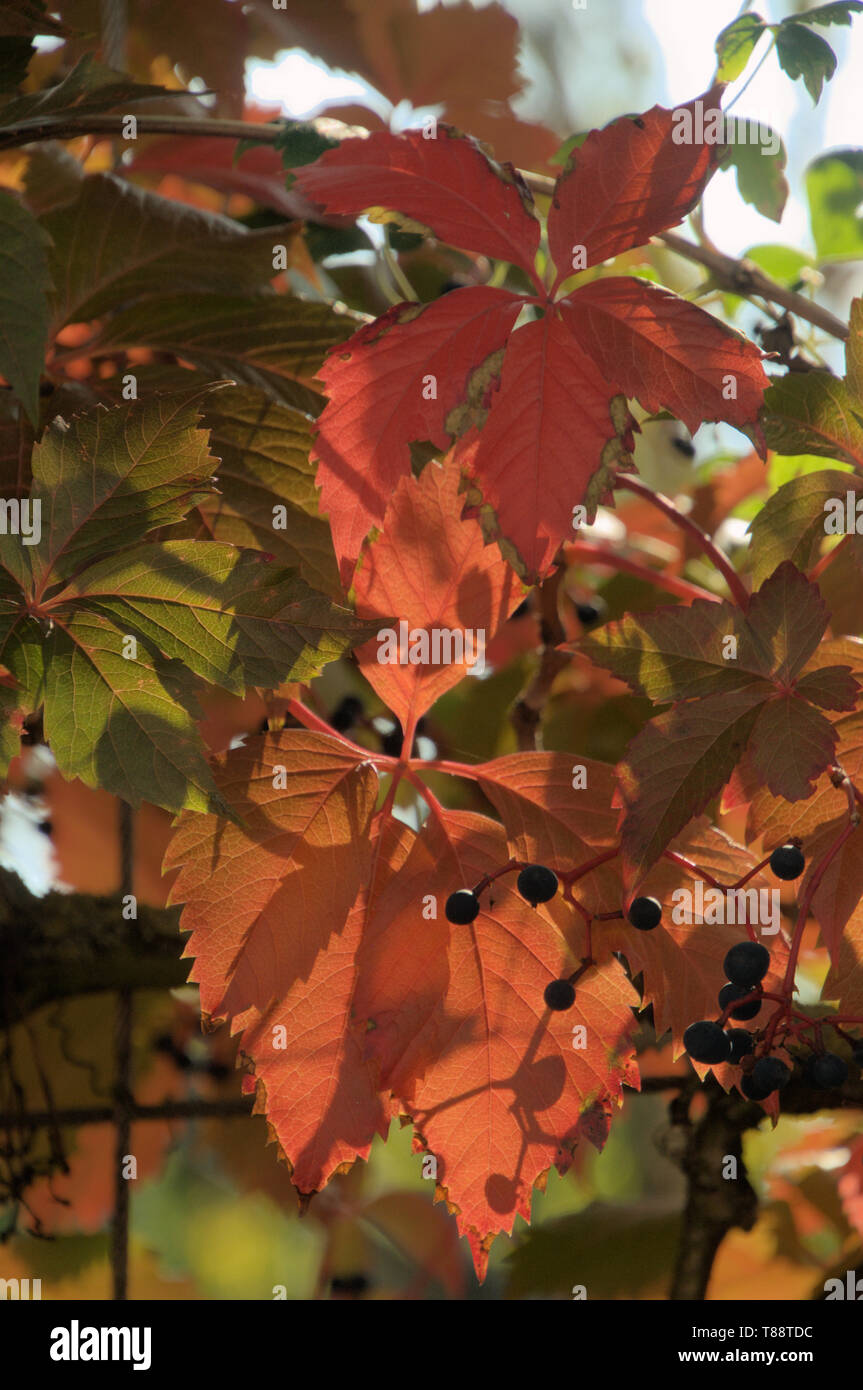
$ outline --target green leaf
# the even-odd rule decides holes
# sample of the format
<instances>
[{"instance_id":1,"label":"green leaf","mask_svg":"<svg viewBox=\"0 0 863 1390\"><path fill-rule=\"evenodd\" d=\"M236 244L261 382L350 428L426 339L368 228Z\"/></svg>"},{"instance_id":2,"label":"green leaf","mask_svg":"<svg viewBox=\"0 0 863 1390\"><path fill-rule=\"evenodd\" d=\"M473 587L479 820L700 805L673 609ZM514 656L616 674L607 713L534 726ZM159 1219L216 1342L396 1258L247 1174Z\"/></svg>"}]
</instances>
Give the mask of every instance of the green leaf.
<instances>
[{"instance_id":1,"label":"green leaf","mask_svg":"<svg viewBox=\"0 0 863 1390\"><path fill-rule=\"evenodd\" d=\"M88 562L136 542L153 528L182 519L193 505L211 491L215 460L210 456L207 432L199 428L199 404L206 392L196 388L75 417L69 425L55 421L33 452L33 499L41 503L41 540L27 552L35 582L41 588L71 577ZM11 550L11 563L23 581L17 537L0 537L0 552Z\"/></svg>"},{"instance_id":2,"label":"green leaf","mask_svg":"<svg viewBox=\"0 0 863 1390\"><path fill-rule=\"evenodd\" d=\"M298 570L313 587L335 596L342 595L328 522L319 514L314 465L309 460L312 440L311 423L304 414L269 400L264 393L249 387L229 387L213 394L202 406L204 423L211 431L211 449L220 460L217 471L218 492L199 501L197 510L213 538L239 546L256 548L272 553L279 563ZM274 514L274 508L284 508L284 516Z\"/></svg>"},{"instance_id":3,"label":"green leaf","mask_svg":"<svg viewBox=\"0 0 863 1390\"><path fill-rule=\"evenodd\" d=\"M6 94L16 90L26 76L30 61L35 51L35 47L30 38L19 36L3 37L0 46L0 93Z\"/></svg>"},{"instance_id":4,"label":"green leaf","mask_svg":"<svg viewBox=\"0 0 863 1390\"><path fill-rule=\"evenodd\" d=\"M763 215L779 223L790 191L784 173L786 165L786 151L781 140L772 128L754 120L732 117L733 133L721 162L722 168L735 168L738 191L744 201L754 206ZM770 153L769 147L778 141L775 153ZM766 131L767 139L761 140Z\"/></svg>"},{"instance_id":5,"label":"green leaf","mask_svg":"<svg viewBox=\"0 0 863 1390\"><path fill-rule=\"evenodd\" d=\"M769 654L748 634L743 615L734 605L696 599L689 608L664 606L649 612L632 614L604 626L594 635L581 640L579 646L592 660L626 682L634 692L660 703L709 695L721 690L733 690L751 685L753 679L770 676ZM737 659L731 660L723 654L729 636L736 640Z\"/></svg>"},{"instance_id":6,"label":"green leaf","mask_svg":"<svg viewBox=\"0 0 863 1390\"><path fill-rule=\"evenodd\" d=\"M802 77L814 104L818 103L824 81L832 78L837 64L835 55L829 44L819 36L799 23L792 20L787 20L779 26L776 38L776 51L781 68L794 80Z\"/></svg>"},{"instance_id":7,"label":"green leaf","mask_svg":"<svg viewBox=\"0 0 863 1390\"><path fill-rule=\"evenodd\" d=\"M291 236L290 229L278 226L249 231L230 219L167 199L106 174L86 177L75 200L41 219L54 244L51 263L58 292L53 306L55 325L93 319L141 297L161 295L167 283L174 290L237 293L266 291L273 276L273 245Z\"/></svg>"},{"instance_id":8,"label":"green leaf","mask_svg":"<svg viewBox=\"0 0 863 1390\"><path fill-rule=\"evenodd\" d=\"M825 503L836 498L844 499L853 482L852 475L831 470L797 476L783 485L767 499L758 515L750 523L752 570L754 581L760 585L784 560L790 560L800 571L809 569L817 554L820 542L825 538Z\"/></svg>"},{"instance_id":9,"label":"green leaf","mask_svg":"<svg viewBox=\"0 0 863 1390\"><path fill-rule=\"evenodd\" d=\"M859 211L863 200L863 149L847 149L830 152L813 161L806 171L806 185L813 239L819 260L824 261L863 258L863 217Z\"/></svg>"},{"instance_id":10,"label":"green leaf","mask_svg":"<svg viewBox=\"0 0 863 1390\"><path fill-rule=\"evenodd\" d=\"M77 612L56 622L45 649L44 727L46 737L61 773L122 797L136 807L143 800L176 812L186 808L202 811L226 809L213 781L204 747L193 720L202 717L195 700L192 678L178 663L163 663L139 644L137 656L129 657L126 636L104 616L95 612Z\"/></svg>"},{"instance_id":11,"label":"green leaf","mask_svg":"<svg viewBox=\"0 0 863 1390\"><path fill-rule=\"evenodd\" d=\"M146 299L116 314L90 349L96 353L143 345L158 351L174 353L216 376L231 377L263 389L282 403L318 415L323 405L321 396L306 383L313 379L328 351L350 337L358 325L355 320L323 303L303 300L290 295L262 295L255 298L239 295L195 293L168 293Z\"/></svg>"},{"instance_id":12,"label":"green leaf","mask_svg":"<svg viewBox=\"0 0 863 1390\"><path fill-rule=\"evenodd\" d=\"M797 14L793 17L796 22L806 24L830 25L835 24L850 25L853 14L863 13L863 0L833 0L831 2Z\"/></svg>"},{"instance_id":13,"label":"green leaf","mask_svg":"<svg viewBox=\"0 0 863 1390\"><path fill-rule=\"evenodd\" d=\"M68 113L90 114L109 111L120 105L146 98L165 97L176 99L178 93L160 86L136 83L125 75L101 64L90 54L86 54L58 85L34 93L26 94L14 99L0 110L0 148L4 147L3 132L8 126L37 125L44 117Z\"/></svg>"},{"instance_id":14,"label":"green leaf","mask_svg":"<svg viewBox=\"0 0 863 1390\"><path fill-rule=\"evenodd\" d=\"M142 545L91 566L51 601L51 616L63 624L65 612L83 609L107 615L120 632L139 635L163 657L180 662L201 679L240 695L250 686L275 687L283 680L306 681L319 673L323 666L376 634L381 620L365 621L311 589L295 575L271 564L260 552L246 551L214 541L176 541Z\"/></svg>"},{"instance_id":15,"label":"green leaf","mask_svg":"<svg viewBox=\"0 0 863 1390\"><path fill-rule=\"evenodd\" d=\"M571 135L564 141L550 158L548 162L556 166L566 166L571 152L581 147L587 138L588 130Z\"/></svg>"},{"instance_id":16,"label":"green leaf","mask_svg":"<svg viewBox=\"0 0 863 1390\"><path fill-rule=\"evenodd\" d=\"M802 272L808 269L814 269L815 263L813 257L797 249L776 243L765 243L750 247L744 253L744 259L751 261L765 271L771 278L788 287L795 286L803 279Z\"/></svg>"},{"instance_id":17,"label":"green leaf","mask_svg":"<svg viewBox=\"0 0 863 1390\"><path fill-rule=\"evenodd\" d=\"M289 189L294 180L291 170L314 162L329 149L337 147L340 142L321 133L312 123L300 122L286 122L275 142L274 147L279 153L287 173L286 184Z\"/></svg>"},{"instance_id":18,"label":"green leaf","mask_svg":"<svg viewBox=\"0 0 863 1390\"><path fill-rule=\"evenodd\" d=\"M748 11L734 20L721 31L715 42L715 50L717 57L717 66L716 81L725 82L732 82L743 72L754 48L766 28L765 23L757 13Z\"/></svg>"},{"instance_id":19,"label":"green leaf","mask_svg":"<svg viewBox=\"0 0 863 1390\"><path fill-rule=\"evenodd\" d=\"M784 454L815 454L863 467L863 423L860 418L861 403L844 381L824 372L791 373L773 382L765 393L762 421L768 446Z\"/></svg>"},{"instance_id":20,"label":"green leaf","mask_svg":"<svg viewBox=\"0 0 863 1390\"><path fill-rule=\"evenodd\" d=\"M571 1299L574 1285L584 1285L590 1299L637 1298L645 1289L665 1285L674 1267L680 1229L680 1212L652 1203L621 1205L597 1202L579 1212L543 1223L527 1232L503 1266L510 1274L507 1294L510 1298L563 1297Z\"/></svg>"},{"instance_id":21,"label":"green leaf","mask_svg":"<svg viewBox=\"0 0 863 1390\"><path fill-rule=\"evenodd\" d=\"M31 213L11 194L0 190L0 371L20 399L34 428L39 425L39 384L43 366L48 329L48 293L50 281L46 251L47 236Z\"/></svg>"}]
</instances>

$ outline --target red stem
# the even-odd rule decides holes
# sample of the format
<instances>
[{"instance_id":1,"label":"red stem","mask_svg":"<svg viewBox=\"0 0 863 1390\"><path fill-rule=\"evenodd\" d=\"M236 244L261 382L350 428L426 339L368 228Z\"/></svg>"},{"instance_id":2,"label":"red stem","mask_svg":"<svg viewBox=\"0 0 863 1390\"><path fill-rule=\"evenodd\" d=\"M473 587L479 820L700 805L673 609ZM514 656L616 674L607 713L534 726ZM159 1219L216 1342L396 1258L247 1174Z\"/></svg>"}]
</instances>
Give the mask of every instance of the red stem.
<instances>
[{"instance_id":1,"label":"red stem","mask_svg":"<svg viewBox=\"0 0 863 1390\"><path fill-rule=\"evenodd\" d=\"M648 566L618 554L611 548L594 541L576 540L565 544L562 548L566 562L582 561L601 564L644 580L677 596L691 601L698 598L719 602L719 596L686 580L652 569Z\"/></svg>"},{"instance_id":2,"label":"red stem","mask_svg":"<svg viewBox=\"0 0 863 1390\"><path fill-rule=\"evenodd\" d=\"M629 474L620 474L616 485L633 492L656 507L675 525L688 534L724 577L734 601L745 612L749 609L749 596L739 576L725 555L696 523L678 509L670 499L646 486Z\"/></svg>"}]
</instances>

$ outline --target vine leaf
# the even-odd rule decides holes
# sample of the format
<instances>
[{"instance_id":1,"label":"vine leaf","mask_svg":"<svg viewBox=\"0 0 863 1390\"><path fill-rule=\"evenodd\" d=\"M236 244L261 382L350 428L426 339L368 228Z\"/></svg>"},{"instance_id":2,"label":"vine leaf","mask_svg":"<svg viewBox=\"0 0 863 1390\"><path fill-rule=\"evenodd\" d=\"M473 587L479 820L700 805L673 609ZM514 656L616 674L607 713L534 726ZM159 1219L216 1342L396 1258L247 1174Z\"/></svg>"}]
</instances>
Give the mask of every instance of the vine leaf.
<instances>
[{"instance_id":1,"label":"vine leaf","mask_svg":"<svg viewBox=\"0 0 863 1390\"><path fill-rule=\"evenodd\" d=\"M510 165L497 166L475 141L438 122L432 139L423 131L409 131L399 137L377 132L363 139L345 141L297 173L294 188L329 212L351 215L368 214L377 222L397 221L409 230L429 230L452 246L505 260L521 267L531 279L534 274L534 258L539 247L540 227L529 191Z\"/></svg>"},{"instance_id":2,"label":"vine leaf","mask_svg":"<svg viewBox=\"0 0 863 1390\"><path fill-rule=\"evenodd\" d=\"M572 534L573 509L583 504L588 521L612 489L618 468L631 466L634 422L624 398L636 395L648 409L671 408L694 429L705 419L722 419L748 431L763 448L758 416L767 382L759 351L697 308L630 277L601 278L560 298L571 273L639 245L679 220L694 206L716 164L717 145L693 133L678 141L678 118L721 117L719 86L678 112L657 108L591 133L570 158L555 187L548 218L548 241L557 272L550 289L540 286L533 269L541 228L526 190L513 172L493 165L476 145L443 125L427 140L420 131L348 140L297 171L295 189L333 214L400 220L416 232L432 231L453 245L509 261L532 280L538 293L519 297L482 287L458 289L432 305L398 304L331 355L322 372L329 399L318 426L319 483L343 577L349 575L370 527L382 527L387 498L410 465L410 445L430 443L442 452L455 443L455 456L496 518L483 518L515 547L520 574L531 581L547 572L562 541Z\"/></svg>"},{"instance_id":3,"label":"vine leaf","mask_svg":"<svg viewBox=\"0 0 863 1390\"><path fill-rule=\"evenodd\" d=\"M533 913L502 879L470 928L452 928L442 915L426 922L422 917L423 894L445 895L454 884L473 883L506 860L506 838L501 826L478 815L448 812L425 825L397 881L375 919L357 1008L373 1025L366 1038L385 1085L415 1124L417 1147L436 1156L438 1188L470 1242L478 1274L482 1277L495 1233L512 1230L516 1215L529 1216L532 1188L553 1165L565 1172L579 1138L592 1135L601 1148L611 1111L620 1102L622 1083L637 1085L632 1037L637 996L616 959L587 974L568 1013L551 1015L542 1001L546 984L578 965L571 941L571 917L563 901Z\"/></svg>"},{"instance_id":4,"label":"vine leaf","mask_svg":"<svg viewBox=\"0 0 863 1390\"><path fill-rule=\"evenodd\" d=\"M470 668L484 669L485 648L522 598L522 587L496 547L486 546L478 521L459 522L459 470L450 459L442 466L430 461L417 481L411 475L401 479L386 512L383 535L367 550L354 581L358 617L396 623L392 635L400 641L399 623L405 622L408 641L389 653L393 660L383 661L380 632L356 651L365 677L405 728L427 711L437 698L463 678ZM438 641L438 649L431 645L421 661L411 661L410 634L416 632Z\"/></svg>"},{"instance_id":5,"label":"vine leaf","mask_svg":"<svg viewBox=\"0 0 863 1390\"><path fill-rule=\"evenodd\" d=\"M852 710L858 686L850 667L838 664L810 673L804 671L827 627L827 610L816 588L789 560L782 563L753 596L746 615L733 605L697 601L688 608L662 608L611 623L582 644L592 659L659 704L674 700L671 708L649 722L631 743L621 769L620 801L625 811L621 829L626 885L638 881L670 841L723 787L748 748L749 767L774 795L797 801L812 795L814 778L834 761L837 734L833 725L815 706ZM785 735L776 739L777 724Z\"/></svg>"},{"instance_id":6,"label":"vine leaf","mask_svg":"<svg viewBox=\"0 0 863 1390\"><path fill-rule=\"evenodd\" d=\"M494 356L503 346L521 308L521 299L501 290L477 287L452 293L427 306L399 304L352 336L340 351L331 354L319 372L330 401L321 418L312 456L318 460L322 508L329 513L336 552L343 557L342 572L346 582L370 526L382 524L392 490L410 468L409 440L427 440L443 450L447 444L446 420L462 402L473 365Z\"/></svg>"}]
</instances>

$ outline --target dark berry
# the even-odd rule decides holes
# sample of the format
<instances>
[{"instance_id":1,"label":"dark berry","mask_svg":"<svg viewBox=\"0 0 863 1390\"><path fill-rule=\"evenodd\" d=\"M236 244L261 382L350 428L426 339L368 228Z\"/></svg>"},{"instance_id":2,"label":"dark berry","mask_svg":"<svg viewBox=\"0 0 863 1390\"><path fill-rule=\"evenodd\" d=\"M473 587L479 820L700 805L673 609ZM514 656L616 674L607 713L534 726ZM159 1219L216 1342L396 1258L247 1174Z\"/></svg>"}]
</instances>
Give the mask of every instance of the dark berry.
<instances>
[{"instance_id":1,"label":"dark berry","mask_svg":"<svg viewBox=\"0 0 863 1390\"><path fill-rule=\"evenodd\" d=\"M517 881L517 888L522 897L533 906L549 901L556 894L558 886L558 879L553 871L542 865L529 865L520 871Z\"/></svg>"},{"instance_id":2,"label":"dark berry","mask_svg":"<svg viewBox=\"0 0 863 1390\"><path fill-rule=\"evenodd\" d=\"M828 1089L840 1086L847 1080L849 1068L846 1061L838 1055L829 1052L809 1058L805 1068L806 1076L812 1085L820 1089Z\"/></svg>"},{"instance_id":3,"label":"dark berry","mask_svg":"<svg viewBox=\"0 0 863 1390\"><path fill-rule=\"evenodd\" d=\"M445 915L448 921L457 925L468 925L476 919L480 909L479 899L471 889L462 889L453 893L448 897L445 907Z\"/></svg>"},{"instance_id":4,"label":"dark berry","mask_svg":"<svg viewBox=\"0 0 863 1390\"><path fill-rule=\"evenodd\" d=\"M732 947L725 956L724 967L726 978L733 984L750 989L761 982L768 970L770 962L770 954L763 945L750 941L744 941Z\"/></svg>"},{"instance_id":5,"label":"dark berry","mask_svg":"<svg viewBox=\"0 0 863 1390\"><path fill-rule=\"evenodd\" d=\"M727 1035L716 1023L705 1020L693 1023L686 1029L683 1039L685 1049L693 1060L707 1064L715 1064L729 1060L730 1045Z\"/></svg>"},{"instance_id":6,"label":"dark berry","mask_svg":"<svg viewBox=\"0 0 863 1390\"><path fill-rule=\"evenodd\" d=\"M718 999L720 1009L724 1012L734 1000L744 998L752 992L748 987L728 983L721 988ZM762 1006L762 1001L759 997L750 1002L732 1009L729 1016L740 1021L746 1021L755 1017L759 1012Z\"/></svg>"},{"instance_id":7,"label":"dark berry","mask_svg":"<svg viewBox=\"0 0 863 1390\"><path fill-rule=\"evenodd\" d=\"M679 437L673 437L670 442L675 449L688 458L694 457L696 453L696 449L692 441Z\"/></svg>"},{"instance_id":8,"label":"dark berry","mask_svg":"<svg viewBox=\"0 0 863 1390\"><path fill-rule=\"evenodd\" d=\"M775 876L783 880L790 881L798 878L802 873L805 867L805 858L798 846L791 844L786 844L773 850L769 861L770 867Z\"/></svg>"},{"instance_id":9,"label":"dark berry","mask_svg":"<svg viewBox=\"0 0 863 1390\"><path fill-rule=\"evenodd\" d=\"M757 1060L752 1070L751 1076L754 1086L765 1090L766 1096L784 1087L790 1079L791 1073L789 1067L778 1058L768 1057L762 1057Z\"/></svg>"},{"instance_id":10,"label":"dark berry","mask_svg":"<svg viewBox=\"0 0 863 1390\"><path fill-rule=\"evenodd\" d=\"M394 757L401 757L403 742L403 733L400 724L397 724L395 728L388 733L380 735L382 752L387 756Z\"/></svg>"},{"instance_id":11,"label":"dark berry","mask_svg":"<svg viewBox=\"0 0 863 1390\"><path fill-rule=\"evenodd\" d=\"M743 1093L748 1099L755 1101L762 1101L766 1099L771 1092L764 1084L756 1082L753 1074L743 1075L740 1085Z\"/></svg>"},{"instance_id":12,"label":"dark berry","mask_svg":"<svg viewBox=\"0 0 863 1390\"><path fill-rule=\"evenodd\" d=\"M363 1274L348 1274L346 1275L336 1275L332 1276L330 1288L333 1293L348 1296L358 1296L366 1291L369 1287L369 1279Z\"/></svg>"},{"instance_id":13,"label":"dark berry","mask_svg":"<svg viewBox=\"0 0 863 1390\"><path fill-rule=\"evenodd\" d=\"M546 987L544 993L544 1000L547 1007L554 1011L563 1011L571 1008L575 1000L575 988L568 979L562 978L550 982Z\"/></svg>"},{"instance_id":14,"label":"dark berry","mask_svg":"<svg viewBox=\"0 0 863 1390\"><path fill-rule=\"evenodd\" d=\"M627 913L628 922L640 931L650 931L660 924L662 916L662 907L658 900L652 897L637 897L631 903Z\"/></svg>"},{"instance_id":15,"label":"dark berry","mask_svg":"<svg viewBox=\"0 0 863 1390\"><path fill-rule=\"evenodd\" d=\"M353 727L357 719L363 712L363 703L357 696L347 695L341 700L332 713L329 721L333 729L340 732L346 732Z\"/></svg>"},{"instance_id":16,"label":"dark berry","mask_svg":"<svg viewBox=\"0 0 863 1390\"><path fill-rule=\"evenodd\" d=\"M607 606L601 598L595 597L592 601L579 603L575 605L578 618L582 625L587 628L594 626L603 620L607 612Z\"/></svg>"},{"instance_id":17,"label":"dark berry","mask_svg":"<svg viewBox=\"0 0 863 1390\"><path fill-rule=\"evenodd\" d=\"M754 1039L749 1031L741 1029L727 1029L726 1033L730 1046L730 1054L729 1061L733 1064L739 1064L743 1057L752 1053L754 1049Z\"/></svg>"}]
</instances>

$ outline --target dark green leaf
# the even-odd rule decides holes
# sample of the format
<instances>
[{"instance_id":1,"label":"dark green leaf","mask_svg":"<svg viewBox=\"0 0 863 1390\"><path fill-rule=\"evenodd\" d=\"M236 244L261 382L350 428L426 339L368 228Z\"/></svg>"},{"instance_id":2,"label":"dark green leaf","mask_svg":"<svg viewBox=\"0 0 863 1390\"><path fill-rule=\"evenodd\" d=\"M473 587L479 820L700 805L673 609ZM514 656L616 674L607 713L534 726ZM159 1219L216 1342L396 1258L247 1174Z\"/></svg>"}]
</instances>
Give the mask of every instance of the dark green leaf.
<instances>
[{"instance_id":1,"label":"dark green leaf","mask_svg":"<svg viewBox=\"0 0 863 1390\"><path fill-rule=\"evenodd\" d=\"M787 153L781 140L772 128L756 121L733 117L726 120L726 129L733 136L722 159L722 168L735 168L738 191L744 201L754 206L763 215L779 223L790 189L784 174ZM775 153L769 152L775 143Z\"/></svg>"},{"instance_id":2,"label":"dark green leaf","mask_svg":"<svg viewBox=\"0 0 863 1390\"><path fill-rule=\"evenodd\" d=\"M0 371L20 398L34 428L39 425L39 384L43 366L48 326L48 292L50 280L46 250L47 236L30 212L10 193L0 190Z\"/></svg>"},{"instance_id":3,"label":"dark green leaf","mask_svg":"<svg viewBox=\"0 0 863 1390\"><path fill-rule=\"evenodd\" d=\"M836 57L831 47L819 36L799 23L787 20L777 31L776 50L780 66L794 80L803 77L806 88L816 105L820 98L823 82L831 79L836 69Z\"/></svg>"}]
</instances>

